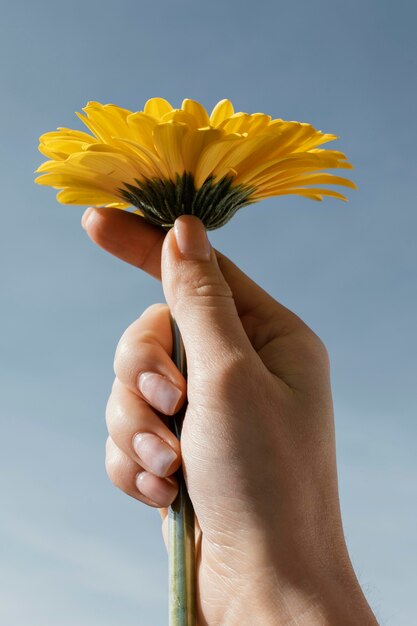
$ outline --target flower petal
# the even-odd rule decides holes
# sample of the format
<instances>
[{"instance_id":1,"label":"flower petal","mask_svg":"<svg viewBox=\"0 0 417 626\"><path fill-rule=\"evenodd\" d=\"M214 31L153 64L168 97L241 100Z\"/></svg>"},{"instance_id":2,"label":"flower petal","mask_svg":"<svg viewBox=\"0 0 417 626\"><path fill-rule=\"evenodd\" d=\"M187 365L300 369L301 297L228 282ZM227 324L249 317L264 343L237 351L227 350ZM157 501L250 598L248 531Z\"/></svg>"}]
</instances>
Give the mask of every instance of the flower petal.
<instances>
[{"instance_id":1,"label":"flower petal","mask_svg":"<svg viewBox=\"0 0 417 626\"><path fill-rule=\"evenodd\" d=\"M219 126L225 119L231 117L234 113L234 109L232 103L227 99L223 99L216 104L211 113L210 118L210 124L215 127Z\"/></svg>"},{"instance_id":2,"label":"flower petal","mask_svg":"<svg viewBox=\"0 0 417 626\"><path fill-rule=\"evenodd\" d=\"M184 134L187 132L187 127L182 124L178 124L174 122L169 122L164 124L158 124L154 130L154 143L159 156L166 166L168 170L171 180L176 181L176 173L181 174L184 172L184 163L182 155L182 142Z\"/></svg>"},{"instance_id":3,"label":"flower petal","mask_svg":"<svg viewBox=\"0 0 417 626\"><path fill-rule=\"evenodd\" d=\"M268 126L271 121L271 116L260 113L255 113L250 116L250 120L247 122L246 131L250 137L253 134L258 133L263 130Z\"/></svg>"},{"instance_id":4,"label":"flower petal","mask_svg":"<svg viewBox=\"0 0 417 626\"><path fill-rule=\"evenodd\" d=\"M196 189L200 188L208 177L212 175L213 171L222 159L232 150L233 150L237 142L243 142L244 140L240 135L229 135L207 146L203 151L198 162L195 175L195 183Z\"/></svg>"},{"instance_id":5,"label":"flower petal","mask_svg":"<svg viewBox=\"0 0 417 626\"><path fill-rule=\"evenodd\" d=\"M190 113L186 111L179 109L175 109L165 114L161 119L161 123L165 123L171 121L184 124L191 128L196 130L198 128L198 124L196 118Z\"/></svg>"},{"instance_id":6,"label":"flower petal","mask_svg":"<svg viewBox=\"0 0 417 626\"><path fill-rule=\"evenodd\" d=\"M347 199L344 195L332 190L311 188L277 188L272 187L261 191L255 191L251 197L255 201L260 201L261 199L283 195L298 195L318 200L322 200L324 195L325 196L333 197L347 202Z\"/></svg>"},{"instance_id":7,"label":"flower petal","mask_svg":"<svg viewBox=\"0 0 417 626\"><path fill-rule=\"evenodd\" d=\"M143 177L142 172L137 162L123 154L98 152L84 152L72 154L66 161L51 161L41 166L42 170L50 172L36 179L37 184L48 185L58 188L72 187L79 187L95 189L118 196L118 191L124 183L131 184L136 184L136 180Z\"/></svg>"},{"instance_id":8,"label":"flower petal","mask_svg":"<svg viewBox=\"0 0 417 626\"><path fill-rule=\"evenodd\" d=\"M153 131L157 123L155 118L143 112L135 112L127 117L127 121L130 131L128 137L132 140L137 143L143 144L146 148L155 153L155 150L153 138ZM125 141L126 137L124 137Z\"/></svg>"},{"instance_id":9,"label":"flower petal","mask_svg":"<svg viewBox=\"0 0 417 626\"><path fill-rule=\"evenodd\" d=\"M270 179L284 171L289 170L300 170L300 172L313 172L321 169L347 167L352 167L341 159L340 155L345 156L341 153L335 153L324 150L319 152L314 152L316 151L285 154L273 159L266 155L259 152L253 156L259 164L257 167L251 167L249 161L245 164L241 164L239 170L236 182L252 185L257 185Z\"/></svg>"},{"instance_id":10,"label":"flower petal","mask_svg":"<svg viewBox=\"0 0 417 626\"><path fill-rule=\"evenodd\" d=\"M127 124L127 118L132 112L126 109L109 104L103 105L97 102L90 102L83 109L87 117L77 114L86 126L100 139L105 143L112 144L112 136L124 136L129 132L129 128Z\"/></svg>"},{"instance_id":11,"label":"flower petal","mask_svg":"<svg viewBox=\"0 0 417 626\"><path fill-rule=\"evenodd\" d=\"M224 134L220 129L210 128L205 128L193 131L191 130L184 135L182 145L182 151L185 171L194 174L201 155L206 147L220 139Z\"/></svg>"},{"instance_id":12,"label":"flower petal","mask_svg":"<svg viewBox=\"0 0 417 626\"><path fill-rule=\"evenodd\" d=\"M229 133L246 133L250 125L251 117L249 114L242 112L237 112L219 124L219 127L223 129Z\"/></svg>"},{"instance_id":13,"label":"flower petal","mask_svg":"<svg viewBox=\"0 0 417 626\"><path fill-rule=\"evenodd\" d=\"M162 162L154 147L154 151L149 150L144 146L137 142L126 139L121 139L117 141L138 158L142 168L146 168L147 172L143 171L143 176L150 178L158 177L165 178L169 178L168 169L163 161Z\"/></svg>"},{"instance_id":14,"label":"flower petal","mask_svg":"<svg viewBox=\"0 0 417 626\"><path fill-rule=\"evenodd\" d=\"M210 120L207 112L205 108L198 102L194 100L190 99L184 99L182 103L182 110L188 113L193 116L197 123L197 127L202 128L210 125Z\"/></svg>"},{"instance_id":15,"label":"flower petal","mask_svg":"<svg viewBox=\"0 0 417 626\"><path fill-rule=\"evenodd\" d=\"M172 105L166 100L162 98L150 98L146 103L144 107L144 113L153 117L158 120L164 115L173 109Z\"/></svg>"},{"instance_id":16,"label":"flower petal","mask_svg":"<svg viewBox=\"0 0 417 626\"><path fill-rule=\"evenodd\" d=\"M43 134L40 138L39 151L46 156L53 159L62 160L66 159L71 154L74 152L80 151L87 145L97 142L97 139L87 133L79 131L71 131L68 129L60 129L60 130Z\"/></svg>"},{"instance_id":17,"label":"flower petal","mask_svg":"<svg viewBox=\"0 0 417 626\"><path fill-rule=\"evenodd\" d=\"M112 204L113 206L117 204L119 208L126 208L131 205L122 202L115 196L98 191L98 190L82 188L79 188L65 188L58 193L56 197L59 202L63 204L76 205L89 205L100 206Z\"/></svg>"},{"instance_id":18,"label":"flower petal","mask_svg":"<svg viewBox=\"0 0 417 626\"><path fill-rule=\"evenodd\" d=\"M271 143L271 138L266 135L260 135L249 138L245 138L240 142L234 144L232 148L219 162L214 169L215 175L221 177L231 168L236 169L236 171L240 171L242 165L248 158L252 164L256 161L256 155Z\"/></svg>"}]
</instances>

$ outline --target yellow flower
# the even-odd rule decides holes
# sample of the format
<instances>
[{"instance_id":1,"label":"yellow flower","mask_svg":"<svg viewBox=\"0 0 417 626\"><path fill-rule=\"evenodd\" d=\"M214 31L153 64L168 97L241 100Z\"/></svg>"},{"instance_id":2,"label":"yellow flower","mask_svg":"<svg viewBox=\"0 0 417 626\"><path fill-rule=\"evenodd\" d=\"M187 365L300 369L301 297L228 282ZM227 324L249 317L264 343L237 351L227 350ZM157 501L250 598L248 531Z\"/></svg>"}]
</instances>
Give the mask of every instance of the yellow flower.
<instances>
[{"instance_id":1,"label":"yellow flower","mask_svg":"<svg viewBox=\"0 0 417 626\"><path fill-rule=\"evenodd\" d=\"M317 130L309 124L275 119L261 113L249 114L241 112L235 113L230 100L221 100L209 115L201 103L185 98L180 109L174 109L169 102L161 98L147 100L143 111L133 112L114 105L91 102L83 109L85 115L77 114L91 133L63 128L41 135L39 150L49 159L38 168L37 183L60 189L57 198L61 203L126 208L133 205L149 222L169 228L177 216L186 213L199 216L208 228L216 228L227 222L237 209L267 197L294 194L318 200L328 195L344 200L345 196L327 188L327 184L356 188L350 180L324 171L335 168L351 168L343 152L318 147L338 137Z\"/></svg>"}]
</instances>

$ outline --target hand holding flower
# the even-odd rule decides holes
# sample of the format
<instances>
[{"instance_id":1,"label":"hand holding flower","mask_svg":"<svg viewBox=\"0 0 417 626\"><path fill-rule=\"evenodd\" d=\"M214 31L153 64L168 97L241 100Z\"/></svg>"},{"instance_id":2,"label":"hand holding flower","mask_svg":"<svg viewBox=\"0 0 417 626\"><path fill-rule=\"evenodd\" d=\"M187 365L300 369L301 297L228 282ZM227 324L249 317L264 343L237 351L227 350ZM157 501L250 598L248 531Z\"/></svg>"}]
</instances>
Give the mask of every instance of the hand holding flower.
<instances>
[{"instance_id":1,"label":"hand holding flower","mask_svg":"<svg viewBox=\"0 0 417 626\"><path fill-rule=\"evenodd\" d=\"M255 626L296 623L302 625L373 626L377 623L362 594L351 565L344 540L338 500L333 421L328 359L324 346L317 336L295 315L262 290L227 259L211 250L200 222L195 217L180 218L164 240L162 233L136 216L109 209L88 210L85 226L90 237L104 248L158 277L162 249L162 280L168 304L175 315L185 343L188 360L188 404L181 442L181 461L179 443L166 426L160 413L173 413L185 399L185 382L170 360L172 340L168 306L153 305L126 332L119 345L115 361L116 380L108 404L107 419L110 435L107 446L107 466L111 480L126 493L152 506L166 507L176 495L174 472L182 461L197 519L198 626ZM135 437L154 435L165 453L172 450L171 464L158 464L157 448L145 447L145 457L139 456ZM150 385L144 394L137 382L143 372L155 374L179 391L176 396L159 392L158 384Z\"/></svg>"}]
</instances>

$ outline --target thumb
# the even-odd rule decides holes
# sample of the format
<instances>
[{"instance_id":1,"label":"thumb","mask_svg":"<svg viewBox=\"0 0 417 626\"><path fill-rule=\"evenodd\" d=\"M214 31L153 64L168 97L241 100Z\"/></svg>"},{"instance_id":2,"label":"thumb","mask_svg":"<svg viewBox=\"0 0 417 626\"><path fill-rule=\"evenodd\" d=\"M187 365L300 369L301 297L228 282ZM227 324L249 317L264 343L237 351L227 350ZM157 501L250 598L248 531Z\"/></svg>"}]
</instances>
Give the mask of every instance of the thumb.
<instances>
[{"instance_id":1,"label":"thumb","mask_svg":"<svg viewBox=\"0 0 417 626\"><path fill-rule=\"evenodd\" d=\"M178 218L164 240L162 251L162 281L166 299L180 329L187 355L188 365L192 367L198 364L210 368L230 364L240 358L247 356L252 347L239 318L232 292L219 267L215 253L209 242L203 223L196 216L186 215Z\"/></svg>"}]
</instances>

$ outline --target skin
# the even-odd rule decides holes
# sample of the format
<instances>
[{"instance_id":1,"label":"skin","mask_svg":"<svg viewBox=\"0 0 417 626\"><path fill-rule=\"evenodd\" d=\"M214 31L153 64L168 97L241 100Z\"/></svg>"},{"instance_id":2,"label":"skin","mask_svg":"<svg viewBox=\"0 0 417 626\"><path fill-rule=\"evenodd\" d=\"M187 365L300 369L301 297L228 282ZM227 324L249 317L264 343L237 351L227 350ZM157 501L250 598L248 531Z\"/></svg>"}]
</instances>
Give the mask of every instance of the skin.
<instances>
[{"instance_id":1,"label":"skin","mask_svg":"<svg viewBox=\"0 0 417 626\"><path fill-rule=\"evenodd\" d=\"M175 497L177 488L174 473L182 463L197 519L198 626L310 625L363 626L378 624L362 593L349 558L341 522L336 469L334 427L328 356L323 343L303 321L272 298L225 257L211 249L201 222L193 216L182 216L167 235L135 215L111 209L87 209L82 222L90 238L106 250L162 280L167 303L152 306L126 330L117 347L114 366L116 375L106 412L109 435L106 446L106 468L111 481L124 492L142 502L160 509L165 539L167 507ZM187 383L170 359L172 347L169 310L174 314L184 340L188 366ZM181 445L167 427L164 415L176 413L188 395ZM173 451L170 466L163 468L162 460L168 461L167 451Z\"/></svg>"}]
</instances>

